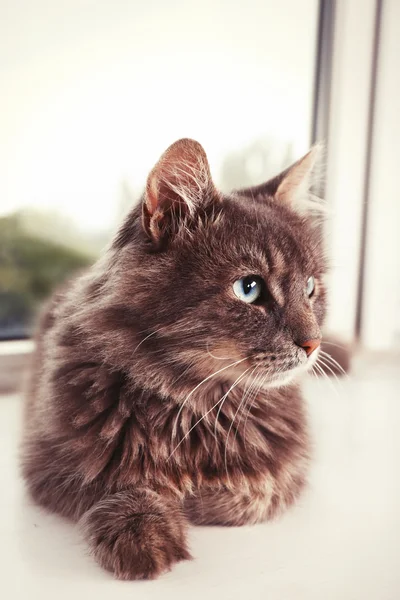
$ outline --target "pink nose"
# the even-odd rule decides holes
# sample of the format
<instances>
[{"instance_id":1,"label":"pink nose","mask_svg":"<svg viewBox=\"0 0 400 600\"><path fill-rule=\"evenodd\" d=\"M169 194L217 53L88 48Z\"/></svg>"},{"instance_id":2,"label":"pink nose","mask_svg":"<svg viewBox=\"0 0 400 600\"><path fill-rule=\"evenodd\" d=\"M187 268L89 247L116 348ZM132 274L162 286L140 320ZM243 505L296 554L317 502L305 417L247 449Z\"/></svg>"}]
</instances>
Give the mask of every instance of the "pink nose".
<instances>
[{"instance_id":1,"label":"pink nose","mask_svg":"<svg viewBox=\"0 0 400 600\"><path fill-rule=\"evenodd\" d=\"M321 344L321 339L310 339L301 343L300 345L306 352L308 358Z\"/></svg>"}]
</instances>

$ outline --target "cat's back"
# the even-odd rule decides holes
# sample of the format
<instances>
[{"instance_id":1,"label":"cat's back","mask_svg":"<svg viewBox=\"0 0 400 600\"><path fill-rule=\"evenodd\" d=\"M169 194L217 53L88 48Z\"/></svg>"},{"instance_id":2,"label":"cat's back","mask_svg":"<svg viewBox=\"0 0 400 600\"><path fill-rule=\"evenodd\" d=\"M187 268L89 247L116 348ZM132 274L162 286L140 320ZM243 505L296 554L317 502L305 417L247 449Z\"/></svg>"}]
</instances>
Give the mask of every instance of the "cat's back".
<instances>
[{"instance_id":1,"label":"cat's back","mask_svg":"<svg viewBox=\"0 0 400 600\"><path fill-rule=\"evenodd\" d=\"M48 358L55 352L55 348L57 344L54 334L54 330L59 326L63 311L68 295L71 291L73 284L73 280L59 287L45 304L40 312L37 322L34 337L34 348L27 378L24 396L24 412L25 422L33 417L33 412L37 409L41 399L41 383L47 367Z\"/></svg>"}]
</instances>

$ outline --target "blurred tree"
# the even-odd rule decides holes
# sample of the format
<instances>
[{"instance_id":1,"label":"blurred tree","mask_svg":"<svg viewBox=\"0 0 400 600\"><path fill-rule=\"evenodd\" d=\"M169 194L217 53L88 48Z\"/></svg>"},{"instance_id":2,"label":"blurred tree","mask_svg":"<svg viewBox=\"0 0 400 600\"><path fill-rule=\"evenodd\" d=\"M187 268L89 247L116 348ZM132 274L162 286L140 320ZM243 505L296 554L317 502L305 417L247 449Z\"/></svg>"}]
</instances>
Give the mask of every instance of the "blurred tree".
<instances>
[{"instance_id":1,"label":"blurred tree","mask_svg":"<svg viewBox=\"0 0 400 600\"><path fill-rule=\"evenodd\" d=\"M110 229L93 231L77 222L60 210L39 209L34 207L25 207L17 213L19 226L28 235L35 238L52 242L59 246L70 248L85 255L97 255L105 247L110 235Z\"/></svg>"},{"instance_id":2,"label":"blurred tree","mask_svg":"<svg viewBox=\"0 0 400 600\"><path fill-rule=\"evenodd\" d=\"M46 240L40 239L25 231L18 214L14 215L0 218L0 338L24 337L30 334L32 321L39 305L45 298L49 296L53 289L74 272L89 265L94 259L90 256Z\"/></svg>"}]
</instances>

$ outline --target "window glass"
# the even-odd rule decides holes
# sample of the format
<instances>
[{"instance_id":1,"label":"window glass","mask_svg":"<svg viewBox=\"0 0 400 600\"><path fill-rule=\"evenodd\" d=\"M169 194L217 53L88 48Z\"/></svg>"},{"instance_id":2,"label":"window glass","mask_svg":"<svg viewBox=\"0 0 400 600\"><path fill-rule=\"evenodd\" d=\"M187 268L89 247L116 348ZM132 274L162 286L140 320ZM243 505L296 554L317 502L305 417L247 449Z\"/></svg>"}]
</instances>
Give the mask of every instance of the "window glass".
<instances>
[{"instance_id":1,"label":"window glass","mask_svg":"<svg viewBox=\"0 0 400 600\"><path fill-rule=\"evenodd\" d=\"M168 145L180 137L193 137L202 143L208 154L216 183L225 190L263 181L308 149L311 131L318 4L317 0L250 0L246 2L205 0L162 0L101 2L88 0L63 0L56 2L22 0L8 4L0 26L0 65L3 79L0 118L0 337L6 338L30 335L32 318L43 299L67 276L95 260L125 211L140 196L148 171Z\"/></svg>"}]
</instances>

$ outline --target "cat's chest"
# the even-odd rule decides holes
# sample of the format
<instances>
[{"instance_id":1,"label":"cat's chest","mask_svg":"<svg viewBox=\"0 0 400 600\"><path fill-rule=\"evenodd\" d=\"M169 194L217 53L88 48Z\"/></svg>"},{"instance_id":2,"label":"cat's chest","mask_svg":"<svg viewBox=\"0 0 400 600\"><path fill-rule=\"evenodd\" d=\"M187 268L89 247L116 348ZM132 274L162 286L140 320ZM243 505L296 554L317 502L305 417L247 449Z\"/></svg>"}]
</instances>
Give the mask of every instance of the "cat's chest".
<instances>
[{"instance_id":1,"label":"cat's chest","mask_svg":"<svg viewBox=\"0 0 400 600\"><path fill-rule=\"evenodd\" d=\"M219 411L215 410L199 416L195 414L183 414L180 421L168 419L168 423L153 448L159 458L163 447L162 466L166 473L171 473L176 481L180 478L190 486L200 487L207 486L242 488L263 486L264 482L277 475L283 465L301 455L307 443L306 436L301 415L286 414L263 403L261 399L245 412L233 404Z\"/></svg>"},{"instance_id":2,"label":"cat's chest","mask_svg":"<svg viewBox=\"0 0 400 600\"><path fill-rule=\"evenodd\" d=\"M281 471L284 464L292 461L303 452L306 442L302 413L291 409L279 410L261 400L255 400L247 410L241 410L239 405L228 404L219 410L192 411L189 406L182 409L169 404L146 403L129 412L113 411L104 414L104 419L98 419L82 431L79 459L81 465L88 463L91 471L103 476L111 486L139 485L146 482L156 487L173 489L180 493L186 493L204 486L246 487L256 485ZM82 458L82 443L86 450Z\"/></svg>"}]
</instances>

